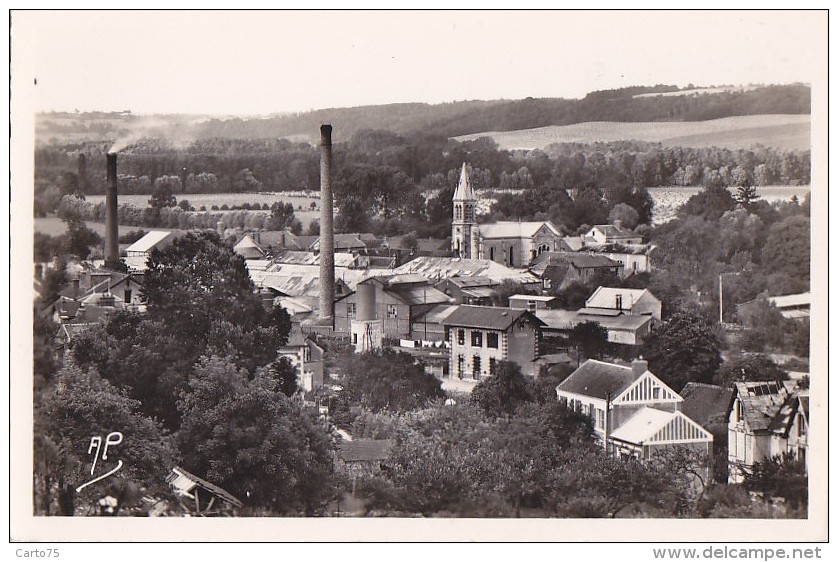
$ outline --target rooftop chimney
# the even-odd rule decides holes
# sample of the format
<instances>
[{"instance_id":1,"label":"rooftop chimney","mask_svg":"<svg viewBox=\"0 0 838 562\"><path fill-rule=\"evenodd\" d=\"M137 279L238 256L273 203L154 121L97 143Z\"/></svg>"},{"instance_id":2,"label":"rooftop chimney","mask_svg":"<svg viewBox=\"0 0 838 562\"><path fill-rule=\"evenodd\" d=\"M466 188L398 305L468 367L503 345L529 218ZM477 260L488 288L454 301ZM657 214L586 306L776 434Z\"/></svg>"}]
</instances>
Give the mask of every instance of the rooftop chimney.
<instances>
[{"instance_id":1,"label":"rooftop chimney","mask_svg":"<svg viewBox=\"0 0 838 562\"><path fill-rule=\"evenodd\" d=\"M320 302L319 310L321 322L327 320L334 323L334 287L335 283L334 258L333 203L332 186L331 182L332 148L331 137L332 125L322 125L320 129L321 135L321 209L320 232Z\"/></svg>"},{"instance_id":2,"label":"rooftop chimney","mask_svg":"<svg viewBox=\"0 0 838 562\"><path fill-rule=\"evenodd\" d=\"M641 357L637 359L632 362L632 369L634 376L638 377L645 373L648 369L648 362Z\"/></svg>"},{"instance_id":3,"label":"rooftop chimney","mask_svg":"<svg viewBox=\"0 0 838 562\"><path fill-rule=\"evenodd\" d=\"M118 237L118 212L117 189L117 157L115 153L109 153L106 155L107 161L107 175L106 210L105 251L105 259L106 263L114 263L118 261L119 254Z\"/></svg>"}]
</instances>

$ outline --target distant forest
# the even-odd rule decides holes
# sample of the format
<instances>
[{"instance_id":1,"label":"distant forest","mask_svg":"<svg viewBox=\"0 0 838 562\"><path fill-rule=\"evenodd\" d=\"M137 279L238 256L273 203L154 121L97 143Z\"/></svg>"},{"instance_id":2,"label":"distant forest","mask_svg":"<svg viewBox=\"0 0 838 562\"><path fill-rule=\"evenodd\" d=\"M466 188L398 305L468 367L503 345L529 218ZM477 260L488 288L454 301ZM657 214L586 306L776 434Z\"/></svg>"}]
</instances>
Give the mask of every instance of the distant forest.
<instances>
[{"instance_id":1,"label":"distant forest","mask_svg":"<svg viewBox=\"0 0 838 562\"><path fill-rule=\"evenodd\" d=\"M640 122L669 121L699 121L734 116L768 114L810 114L810 86L802 84L763 86L744 91L668 96L634 97L642 94L676 92L677 86L634 87L593 92L581 99L527 98L522 100L464 101L439 104L407 103L347 108L329 108L303 113L257 118L192 118L181 115L145 117L124 113L49 113L38 116L38 138L110 140L144 127L155 134L149 135L166 137L255 139L299 136L308 140L316 140L319 124L330 122L335 128L335 141L345 141L362 129L381 129L407 136L418 132L447 137L491 131L508 131L555 125L565 125L593 121Z\"/></svg>"}]
</instances>

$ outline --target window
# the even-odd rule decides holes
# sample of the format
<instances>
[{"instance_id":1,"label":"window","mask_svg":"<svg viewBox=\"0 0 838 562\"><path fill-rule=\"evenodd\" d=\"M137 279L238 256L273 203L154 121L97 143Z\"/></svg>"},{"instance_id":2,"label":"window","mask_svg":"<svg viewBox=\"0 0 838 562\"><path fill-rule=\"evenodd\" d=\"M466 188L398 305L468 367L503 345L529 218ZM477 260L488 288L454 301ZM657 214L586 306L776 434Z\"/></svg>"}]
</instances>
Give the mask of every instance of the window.
<instances>
[{"instance_id":1,"label":"window","mask_svg":"<svg viewBox=\"0 0 838 562\"><path fill-rule=\"evenodd\" d=\"M605 413L602 409L596 408L596 429L604 429L605 425Z\"/></svg>"},{"instance_id":2,"label":"window","mask_svg":"<svg viewBox=\"0 0 838 562\"><path fill-rule=\"evenodd\" d=\"M357 345L358 343L358 335L357 333L353 333L352 336L352 343L353 345Z\"/></svg>"},{"instance_id":3,"label":"window","mask_svg":"<svg viewBox=\"0 0 838 562\"><path fill-rule=\"evenodd\" d=\"M497 362L495 358L491 357L489 360L488 369L489 367L489 374L494 375L496 371Z\"/></svg>"},{"instance_id":4,"label":"window","mask_svg":"<svg viewBox=\"0 0 838 562\"><path fill-rule=\"evenodd\" d=\"M461 345L465 345L465 330L463 329L458 329L457 332L457 343Z\"/></svg>"},{"instance_id":5,"label":"window","mask_svg":"<svg viewBox=\"0 0 838 562\"><path fill-rule=\"evenodd\" d=\"M551 289L551 285L552 285L551 281L552 280L546 277L544 278L543 279L543 288L546 289Z\"/></svg>"},{"instance_id":6,"label":"window","mask_svg":"<svg viewBox=\"0 0 838 562\"><path fill-rule=\"evenodd\" d=\"M474 347L482 347L483 335L482 331L472 330L471 335L471 345Z\"/></svg>"},{"instance_id":7,"label":"window","mask_svg":"<svg viewBox=\"0 0 838 562\"><path fill-rule=\"evenodd\" d=\"M460 379L462 379L463 375L464 363L464 356L462 355L458 355L457 360L457 374Z\"/></svg>"},{"instance_id":8,"label":"window","mask_svg":"<svg viewBox=\"0 0 838 562\"><path fill-rule=\"evenodd\" d=\"M132 290L130 289L125 289L124 294L124 301L127 305L131 303L132 295Z\"/></svg>"},{"instance_id":9,"label":"window","mask_svg":"<svg viewBox=\"0 0 838 562\"><path fill-rule=\"evenodd\" d=\"M494 261L495 257L495 249L494 247L490 247L490 252L489 259L492 261Z\"/></svg>"},{"instance_id":10,"label":"window","mask_svg":"<svg viewBox=\"0 0 838 562\"><path fill-rule=\"evenodd\" d=\"M532 312L536 310L537 309L537 305L535 300L528 300L527 303L527 310Z\"/></svg>"},{"instance_id":11,"label":"window","mask_svg":"<svg viewBox=\"0 0 838 562\"><path fill-rule=\"evenodd\" d=\"M398 317L398 309L397 305L393 304L388 304L387 307L387 318L393 319Z\"/></svg>"},{"instance_id":12,"label":"window","mask_svg":"<svg viewBox=\"0 0 838 562\"><path fill-rule=\"evenodd\" d=\"M511 247L509 249L509 264L510 266L514 266L514 249L515 248Z\"/></svg>"},{"instance_id":13,"label":"window","mask_svg":"<svg viewBox=\"0 0 838 562\"><path fill-rule=\"evenodd\" d=\"M497 349L499 346L499 338L498 334L490 331L487 335L487 348L493 348Z\"/></svg>"},{"instance_id":14,"label":"window","mask_svg":"<svg viewBox=\"0 0 838 562\"><path fill-rule=\"evenodd\" d=\"M481 374L481 359L479 355L473 355L473 366L472 370L473 372L473 376L475 379L479 379Z\"/></svg>"},{"instance_id":15,"label":"window","mask_svg":"<svg viewBox=\"0 0 838 562\"><path fill-rule=\"evenodd\" d=\"M356 315L356 303L348 303L347 306L347 313L349 318L354 318Z\"/></svg>"}]
</instances>

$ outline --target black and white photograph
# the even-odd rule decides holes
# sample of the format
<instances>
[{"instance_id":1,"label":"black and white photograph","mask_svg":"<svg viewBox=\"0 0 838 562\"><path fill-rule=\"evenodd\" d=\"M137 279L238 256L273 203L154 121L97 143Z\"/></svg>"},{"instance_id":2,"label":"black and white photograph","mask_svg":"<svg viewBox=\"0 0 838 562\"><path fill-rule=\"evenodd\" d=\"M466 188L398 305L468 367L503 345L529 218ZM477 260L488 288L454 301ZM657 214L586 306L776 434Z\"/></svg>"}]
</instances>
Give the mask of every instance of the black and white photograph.
<instances>
[{"instance_id":1,"label":"black and white photograph","mask_svg":"<svg viewBox=\"0 0 838 562\"><path fill-rule=\"evenodd\" d=\"M10 532L11 541L638 541L817 542L827 540L828 11L581 10L263 11L10 10L10 237L11 241Z\"/></svg>"}]
</instances>

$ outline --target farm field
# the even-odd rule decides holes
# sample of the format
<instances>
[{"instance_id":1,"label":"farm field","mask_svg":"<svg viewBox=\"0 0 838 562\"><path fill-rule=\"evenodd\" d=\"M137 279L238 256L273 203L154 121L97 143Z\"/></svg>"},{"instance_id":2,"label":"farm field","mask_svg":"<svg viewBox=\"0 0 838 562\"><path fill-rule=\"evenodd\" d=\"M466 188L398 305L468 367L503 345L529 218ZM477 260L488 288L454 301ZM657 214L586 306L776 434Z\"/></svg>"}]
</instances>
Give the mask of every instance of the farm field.
<instances>
[{"instance_id":1,"label":"farm field","mask_svg":"<svg viewBox=\"0 0 838 562\"><path fill-rule=\"evenodd\" d=\"M562 126L552 126L505 132L487 132L455 137L459 141L471 140L481 137L492 137L502 149L542 149L553 143L586 143L634 140L649 142L659 142L666 146L680 146L696 148L716 146L729 149L750 148L757 144L785 150L808 150L810 146L810 115L757 115L731 117L713 120L693 122L591 122Z\"/></svg>"}]
</instances>

